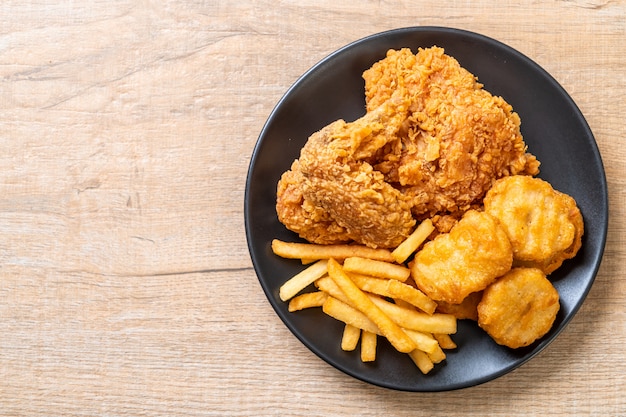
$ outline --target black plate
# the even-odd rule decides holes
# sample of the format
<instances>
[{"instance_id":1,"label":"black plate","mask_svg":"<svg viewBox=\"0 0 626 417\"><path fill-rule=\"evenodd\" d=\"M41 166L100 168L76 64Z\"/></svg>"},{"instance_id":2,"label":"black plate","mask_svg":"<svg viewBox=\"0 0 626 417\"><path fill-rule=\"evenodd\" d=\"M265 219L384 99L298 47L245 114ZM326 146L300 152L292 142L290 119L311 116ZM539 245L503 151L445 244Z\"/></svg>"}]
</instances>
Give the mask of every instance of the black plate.
<instances>
[{"instance_id":1,"label":"black plate","mask_svg":"<svg viewBox=\"0 0 626 417\"><path fill-rule=\"evenodd\" d=\"M595 278L605 245L608 219L608 201L606 180L600 155L592 133L579 109L563 88L544 70L527 57L500 42L481 35L456 29L432 27L411 27L379 33L347 45L324 59L303 75L286 93L272 112L261 133L253 153L247 179L245 198L245 224L250 254L261 285L275 311L297 338L322 359L349 375L376 385L404 391L446 391L476 385L494 379L520 366L542 350L563 330L582 304ZM290 314L278 295L280 284L303 268L299 262L281 259L273 255L269 242L275 238L296 242L297 237L278 222L275 210L276 183L297 156L309 135L335 119L354 120L365 113L362 72L384 56L388 49L428 47L435 45L442 47L478 78L492 94L501 96L511 104L522 120L522 133L530 150L542 162L540 176L551 183L556 189L571 195L576 199L585 219L585 232L582 249L574 259L568 261L550 277L561 295L561 310L551 331L541 340L526 348L514 350L496 345L474 322L460 321L458 332L454 337L459 349L448 352L447 360L427 375L422 375L407 356L396 352L381 338L376 363L362 364L358 352L343 352L339 346L343 325L322 313L318 308Z\"/></svg>"}]
</instances>

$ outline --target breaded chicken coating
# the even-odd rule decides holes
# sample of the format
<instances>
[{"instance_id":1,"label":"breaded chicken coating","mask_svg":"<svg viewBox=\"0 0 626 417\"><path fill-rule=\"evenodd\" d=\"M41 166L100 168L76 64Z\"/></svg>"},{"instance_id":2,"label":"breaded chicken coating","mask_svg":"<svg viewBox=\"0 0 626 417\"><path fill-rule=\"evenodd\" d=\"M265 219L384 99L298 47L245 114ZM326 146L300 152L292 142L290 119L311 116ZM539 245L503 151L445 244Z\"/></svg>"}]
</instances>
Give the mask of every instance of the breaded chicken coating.
<instances>
[{"instance_id":1,"label":"breaded chicken coating","mask_svg":"<svg viewBox=\"0 0 626 417\"><path fill-rule=\"evenodd\" d=\"M515 266L537 267L548 275L561 266L564 261L575 256L582 244L584 225L581 213L574 199L570 196L555 190L549 183L539 178L524 176L512 176L498 180L485 197L484 204L486 212L499 219L512 244Z\"/></svg>"},{"instance_id":2,"label":"breaded chicken coating","mask_svg":"<svg viewBox=\"0 0 626 417\"><path fill-rule=\"evenodd\" d=\"M461 67L455 59L444 54L443 48L433 47L414 53L407 49L388 51L387 56L364 72L366 105L366 115L352 122L337 120L310 136L296 164L281 179L277 188L277 209L279 220L302 237L314 243L338 243L352 240L372 247L394 247L410 234L417 222L430 217L440 232L447 232L467 210L480 207L485 193L498 178L514 174L534 175L538 173L539 161L528 153L520 132L520 120L509 104L485 91L473 75Z\"/></svg>"},{"instance_id":3,"label":"breaded chicken coating","mask_svg":"<svg viewBox=\"0 0 626 417\"><path fill-rule=\"evenodd\" d=\"M484 292L481 301L478 305L478 325L482 328L499 344L513 348L518 348L527 346L543 336L551 329L560 308L559 295L557 291L541 270L534 268L515 268L489 286Z\"/></svg>"},{"instance_id":4,"label":"breaded chicken coating","mask_svg":"<svg viewBox=\"0 0 626 417\"><path fill-rule=\"evenodd\" d=\"M419 220L439 214L463 212L476 206L496 179L515 174L537 175L539 163L534 156L528 153L520 131L520 118L503 98L494 96L484 89L474 76L440 48L421 49L415 55L408 49L390 50L385 58L364 73L367 108L372 109L384 102L399 88L406 92L411 103L399 155L390 155L374 167L384 173L388 182L396 184L412 199L413 212Z\"/></svg>"},{"instance_id":5,"label":"breaded chicken coating","mask_svg":"<svg viewBox=\"0 0 626 417\"><path fill-rule=\"evenodd\" d=\"M488 214L470 209L448 234L441 234L425 244L410 264L411 274L419 289L434 300L452 304L460 304L472 293L482 291L499 277L509 271L512 265L513 257L511 245L506 234L497 220Z\"/></svg>"}]
</instances>

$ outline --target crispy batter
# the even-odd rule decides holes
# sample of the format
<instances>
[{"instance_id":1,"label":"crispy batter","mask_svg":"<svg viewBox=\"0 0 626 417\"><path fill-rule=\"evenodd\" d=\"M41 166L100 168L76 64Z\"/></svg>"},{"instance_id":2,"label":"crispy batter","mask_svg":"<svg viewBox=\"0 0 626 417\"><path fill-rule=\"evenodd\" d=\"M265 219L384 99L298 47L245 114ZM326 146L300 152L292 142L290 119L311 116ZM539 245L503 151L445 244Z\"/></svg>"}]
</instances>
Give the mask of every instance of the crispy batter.
<instances>
[{"instance_id":1,"label":"crispy batter","mask_svg":"<svg viewBox=\"0 0 626 417\"><path fill-rule=\"evenodd\" d=\"M467 210L479 207L486 192L498 177L515 174L537 174L539 164L535 157L527 153L519 128L520 118L502 98L493 96L482 88L473 75L461 67L455 59L445 55L442 48L433 47L414 54L408 49L390 50L385 58L364 72L367 114L352 122L336 121L311 135L291 173L285 174L278 185L277 210L280 221L306 239L316 243L334 243L351 240L374 247L393 247L409 235L417 221L436 216L438 220L434 222L440 232L447 232Z\"/></svg>"},{"instance_id":2,"label":"crispy batter","mask_svg":"<svg viewBox=\"0 0 626 417\"><path fill-rule=\"evenodd\" d=\"M557 291L541 270L534 268L515 268L491 285L484 291L482 299L478 306L478 324L499 344L514 348L524 347L529 345L546 334L552 326L560 308L559 295Z\"/></svg>"},{"instance_id":3,"label":"crispy batter","mask_svg":"<svg viewBox=\"0 0 626 417\"><path fill-rule=\"evenodd\" d=\"M526 147L520 132L520 118L503 98L494 96L487 92L471 73L466 70L453 58L444 54L443 48L420 49L416 56L408 49L390 50L385 59L375 64L365 73L367 108L372 109L385 101L400 88L412 99L405 127L406 135L402 137L402 153L386 158L375 167L386 174L387 181L399 184L404 193L412 197L414 214L420 219L442 213L453 213L475 208L496 179L508 175L523 174L534 175L538 173L539 163L534 156L526 153Z\"/></svg>"},{"instance_id":4,"label":"crispy batter","mask_svg":"<svg viewBox=\"0 0 626 417\"><path fill-rule=\"evenodd\" d=\"M406 117L407 104L404 98L388 100L377 109L350 123L339 120L313 134L302 149L298 164L303 179L302 186L302 198L345 230L350 239L373 247L395 247L409 235L416 223L411 212L410 199L384 180L384 176L364 160L369 157L390 142L397 140L397 133ZM320 243L326 237L318 233L317 237L309 239L315 243ZM300 230L301 236L307 231ZM279 193L279 201L283 198Z\"/></svg>"},{"instance_id":5,"label":"crispy batter","mask_svg":"<svg viewBox=\"0 0 626 417\"><path fill-rule=\"evenodd\" d=\"M449 233L439 235L433 240L429 242L418 252L410 265L412 275L419 289L434 300L458 305L470 294L484 289L512 267L512 248L506 234L495 218L485 213L470 209Z\"/></svg>"},{"instance_id":6,"label":"crispy batter","mask_svg":"<svg viewBox=\"0 0 626 417\"><path fill-rule=\"evenodd\" d=\"M303 194L304 178L300 169L299 161L295 160L292 165L290 170L283 173L277 187L277 199L276 210L280 222L306 240L320 244L334 244L349 241L350 237L344 228L338 225L326 211L320 207L316 207L311 201L305 199Z\"/></svg>"},{"instance_id":7,"label":"crispy batter","mask_svg":"<svg viewBox=\"0 0 626 417\"><path fill-rule=\"evenodd\" d=\"M460 320L467 319L477 321L478 317L477 307L482 298L483 291L480 291L469 294L460 304L452 304L440 301L437 304L437 308L436 310L438 313L451 314Z\"/></svg>"},{"instance_id":8,"label":"crispy batter","mask_svg":"<svg viewBox=\"0 0 626 417\"><path fill-rule=\"evenodd\" d=\"M514 265L540 268L544 273L549 274L561 266L564 260L574 257L582 245L582 237L584 229L583 218L573 198L556 190L547 182L541 179L524 176L511 176L497 181L492 189L488 192L484 201L486 211L500 220L512 244L514 256Z\"/></svg>"}]
</instances>

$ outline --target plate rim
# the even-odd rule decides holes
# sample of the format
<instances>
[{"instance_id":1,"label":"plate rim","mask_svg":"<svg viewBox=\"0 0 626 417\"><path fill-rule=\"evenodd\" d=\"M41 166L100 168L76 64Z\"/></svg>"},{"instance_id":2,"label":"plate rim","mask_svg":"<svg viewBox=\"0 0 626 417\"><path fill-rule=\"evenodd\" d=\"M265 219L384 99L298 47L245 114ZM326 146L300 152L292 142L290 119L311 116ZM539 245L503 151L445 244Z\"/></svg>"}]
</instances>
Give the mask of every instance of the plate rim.
<instances>
[{"instance_id":1,"label":"plate rim","mask_svg":"<svg viewBox=\"0 0 626 417\"><path fill-rule=\"evenodd\" d=\"M516 49L498 40L480 33L458 28L441 26L408 26L374 33L348 43L323 57L296 79L287 89L276 103L262 127L253 149L246 178L244 197L244 223L248 250L259 282L272 308L292 334L309 350L327 363L344 373L360 381L392 390L412 392L447 392L477 386L499 378L522 366L540 353L564 331L583 305L595 281L602 262L608 233L609 211L609 200L606 174L599 147L584 115L573 99L556 79L536 62ZM599 249L593 260L593 268L589 271L590 277L586 284L579 300L548 340L543 340L529 353L494 372L482 377L436 389L401 386L383 381L373 381L363 377L340 361L311 346L306 342L298 329L293 326L288 317L290 313L286 314L281 311L271 289L261 277L265 273L260 270L259 254L252 248L251 211L249 206L250 184L261 146L267 130L272 124L283 104L311 75L337 57L358 46L378 38L404 33L417 33L415 32L460 35L491 44L516 56L530 65L552 84L578 113L585 129L585 136L592 139L589 143L594 149L600 169L603 219L601 226L601 235L593 238L599 243Z\"/></svg>"}]
</instances>

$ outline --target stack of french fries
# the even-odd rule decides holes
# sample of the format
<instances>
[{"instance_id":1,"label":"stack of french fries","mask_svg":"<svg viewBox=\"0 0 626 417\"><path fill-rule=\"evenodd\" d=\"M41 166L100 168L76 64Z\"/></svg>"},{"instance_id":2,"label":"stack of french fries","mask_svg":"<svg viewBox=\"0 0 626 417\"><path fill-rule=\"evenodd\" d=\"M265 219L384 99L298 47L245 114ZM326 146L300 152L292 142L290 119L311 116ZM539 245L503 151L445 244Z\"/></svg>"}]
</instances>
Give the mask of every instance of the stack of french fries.
<instances>
[{"instance_id":1,"label":"stack of french fries","mask_svg":"<svg viewBox=\"0 0 626 417\"><path fill-rule=\"evenodd\" d=\"M289 311L293 312L307 308L321 307L323 312L345 324L340 347L346 351L355 351L360 340L360 359L365 362L375 361L378 336L385 337L397 351L408 354L422 373L426 374L446 358L445 349L455 349L456 345L449 335L456 333L457 321L453 315L436 313L437 304L411 283L410 270L405 263L411 257L434 230L432 222L425 219L411 235L394 250L374 249L358 245L322 245L286 242L278 240L272 241L272 251L283 258L298 259L308 267L281 285L279 292L280 299L288 303ZM313 283L317 290L312 292L302 292Z\"/></svg>"}]
</instances>

